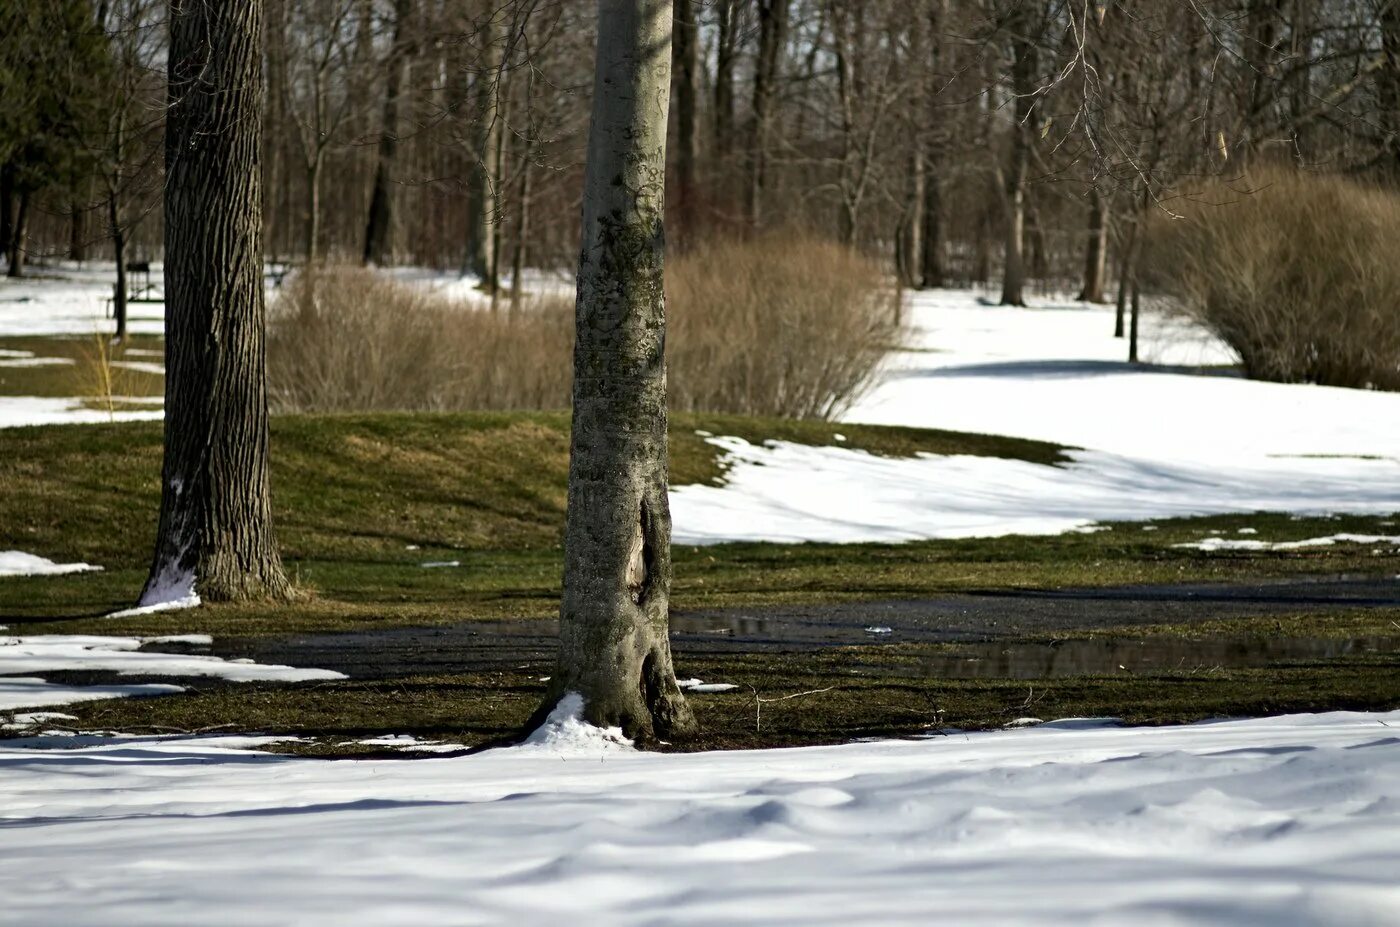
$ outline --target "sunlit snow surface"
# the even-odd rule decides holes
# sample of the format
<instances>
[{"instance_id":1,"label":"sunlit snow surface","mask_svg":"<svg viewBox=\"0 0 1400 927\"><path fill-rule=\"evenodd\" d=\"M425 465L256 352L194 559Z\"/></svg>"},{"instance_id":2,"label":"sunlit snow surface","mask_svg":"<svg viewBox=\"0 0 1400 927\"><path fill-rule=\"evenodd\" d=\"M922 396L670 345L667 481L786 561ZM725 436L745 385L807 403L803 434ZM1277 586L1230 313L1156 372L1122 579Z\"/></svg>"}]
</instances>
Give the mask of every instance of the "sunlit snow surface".
<instances>
[{"instance_id":1,"label":"sunlit snow surface","mask_svg":"<svg viewBox=\"0 0 1400 927\"><path fill-rule=\"evenodd\" d=\"M846 421L946 429L1044 440L1076 448L1062 467L966 456L886 459L842 447L815 448L778 442L759 447L724 435L705 439L725 450L731 464L724 487L685 486L671 493L677 542L696 544L733 540L892 541L931 538L1059 533L1100 521L1251 511L1390 513L1400 510L1400 394L1257 382L1176 365L1213 365L1232 360L1222 345L1187 323L1148 314L1142 355L1156 366L1127 365L1125 340L1112 338L1112 310L1069 304L1022 309L982 305L971 291L913 294L909 350L893 356L869 393L844 416Z\"/></svg>"},{"instance_id":2,"label":"sunlit snow surface","mask_svg":"<svg viewBox=\"0 0 1400 927\"><path fill-rule=\"evenodd\" d=\"M1400 918L1400 712L1380 715L1334 714L1143 729L1068 723L995 733L778 751L659 755L570 743L559 752L540 745L457 758L332 763L246 752L243 740L37 738L39 747L73 742L77 750L33 750L0 743L1 923L32 925L189 925L579 924L1010 925L1152 924L1391 925Z\"/></svg>"}]
</instances>

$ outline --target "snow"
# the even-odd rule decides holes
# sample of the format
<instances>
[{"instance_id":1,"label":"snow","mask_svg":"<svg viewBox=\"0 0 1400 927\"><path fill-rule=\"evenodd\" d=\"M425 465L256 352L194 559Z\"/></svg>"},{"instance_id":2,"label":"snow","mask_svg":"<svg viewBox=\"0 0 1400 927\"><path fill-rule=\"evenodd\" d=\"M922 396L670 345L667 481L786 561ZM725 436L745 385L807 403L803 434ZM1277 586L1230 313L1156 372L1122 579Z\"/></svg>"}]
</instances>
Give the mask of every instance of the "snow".
<instances>
[{"instance_id":1,"label":"snow","mask_svg":"<svg viewBox=\"0 0 1400 927\"><path fill-rule=\"evenodd\" d=\"M195 579L192 573L173 563L167 563L162 567L158 579L145 589L136 607L109 613L108 618L120 618L147 615L166 611L179 610L197 607L202 603L195 589Z\"/></svg>"},{"instance_id":2,"label":"snow","mask_svg":"<svg viewBox=\"0 0 1400 927\"><path fill-rule=\"evenodd\" d=\"M1379 545L1400 545L1400 536L1378 536L1343 533L1329 536L1290 541L1241 540L1218 537L1208 537L1199 541L1174 544L1173 547L1197 549L1205 551L1226 551L1230 550L1261 551L1295 550L1304 548L1333 546L1338 544Z\"/></svg>"},{"instance_id":3,"label":"snow","mask_svg":"<svg viewBox=\"0 0 1400 927\"><path fill-rule=\"evenodd\" d=\"M672 491L675 540L700 545L725 541L850 542L1061 533L1108 521L1253 511L1389 513L1400 510L1400 428L1377 425L1400 420L1400 394L1257 382L1172 366L1133 366L1122 361L1126 342L1111 337L1112 310L1069 303L1024 309L984 306L971 290L913 294L909 350L894 355L870 392L843 417L845 421L948 429L1044 440L1072 447L1068 465L1053 467L997 458L925 455L915 459L880 458L848 447L814 448L774 441L759 447L729 436L706 439L724 450L729 465L724 487L684 486ZM1160 365L1219 364L1232 360L1225 347L1188 323L1147 312L1144 319L1143 357Z\"/></svg>"},{"instance_id":4,"label":"snow","mask_svg":"<svg viewBox=\"0 0 1400 927\"><path fill-rule=\"evenodd\" d=\"M101 567L80 562L70 563L58 563L39 556L16 550L0 551L0 577L11 576L50 575L81 572L100 571Z\"/></svg>"},{"instance_id":5,"label":"snow","mask_svg":"<svg viewBox=\"0 0 1400 927\"><path fill-rule=\"evenodd\" d=\"M677 679L677 684L680 689L687 692L706 693L718 693L731 691L739 689L737 685L728 683L706 683L699 678Z\"/></svg>"},{"instance_id":6,"label":"snow","mask_svg":"<svg viewBox=\"0 0 1400 927\"><path fill-rule=\"evenodd\" d=\"M115 422L160 420L164 412L158 408L147 410L131 410L125 409L109 411L91 406L86 399L18 396L0 396L0 428L56 424L99 424ZM115 397L118 402L127 403L131 397Z\"/></svg>"},{"instance_id":7,"label":"snow","mask_svg":"<svg viewBox=\"0 0 1400 927\"><path fill-rule=\"evenodd\" d=\"M582 696L575 692L567 692L560 699L541 726L527 736L519 749L543 752L561 757L576 756L590 756L596 753L609 753L619 751L633 751L632 742L624 736L620 728L599 728L582 720L584 702Z\"/></svg>"},{"instance_id":8,"label":"snow","mask_svg":"<svg viewBox=\"0 0 1400 927\"><path fill-rule=\"evenodd\" d=\"M169 643L209 644L213 640L206 635L178 635L149 638L88 635L37 635L0 638L0 710L60 705L73 702L133 695L160 694L183 691L178 685L146 685L74 686L50 683L32 674L68 671L107 672L135 676L209 677L235 682L269 681L294 682L345 678L341 673L327 670L298 668L238 660L229 661L209 655L173 654L142 650L143 645Z\"/></svg>"},{"instance_id":9,"label":"snow","mask_svg":"<svg viewBox=\"0 0 1400 927\"><path fill-rule=\"evenodd\" d=\"M36 750L0 744L0 822L15 839L0 843L0 923L38 925L298 923L606 924L999 925L1159 924L1382 925L1400 920L1400 712L1378 715L1343 713L1142 729L1080 723L967 735L775 751L659 755L638 753L595 738L570 753L525 746L466 757L335 762L253 753L255 739L35 738L26 742L74 749Z\"/></svg>"}]
</instances>

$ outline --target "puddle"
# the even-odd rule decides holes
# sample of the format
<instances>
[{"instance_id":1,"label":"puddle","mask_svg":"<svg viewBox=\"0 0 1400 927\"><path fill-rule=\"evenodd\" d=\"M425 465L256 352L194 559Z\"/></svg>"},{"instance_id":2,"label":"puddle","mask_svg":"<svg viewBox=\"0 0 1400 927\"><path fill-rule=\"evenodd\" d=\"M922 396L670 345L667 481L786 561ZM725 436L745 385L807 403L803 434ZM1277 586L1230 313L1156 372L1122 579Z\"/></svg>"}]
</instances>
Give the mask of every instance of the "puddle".
<instances>
[{"instance_id":1,"label":"puddle","mask_svg":"<svg viewBox=\"0 0 1400 927\"><path fill-rule=\"evenodd\" d=\"M1400 652L1400 637L1271 639L1258 637L1189 639L1152 637L1140 639L1105 639L1067 640L1052 644L1007 644L999 642L958 646L957 651L923 656L916 665L920 676L967 679L992 678L1037 679L1084 675L1104 675L1161 672L1200 672L1266 666L1282 662L1326 660L1371 653L1384 654ZM898 672L900 668L880 667Z\"/></svg>"}]
</instances>

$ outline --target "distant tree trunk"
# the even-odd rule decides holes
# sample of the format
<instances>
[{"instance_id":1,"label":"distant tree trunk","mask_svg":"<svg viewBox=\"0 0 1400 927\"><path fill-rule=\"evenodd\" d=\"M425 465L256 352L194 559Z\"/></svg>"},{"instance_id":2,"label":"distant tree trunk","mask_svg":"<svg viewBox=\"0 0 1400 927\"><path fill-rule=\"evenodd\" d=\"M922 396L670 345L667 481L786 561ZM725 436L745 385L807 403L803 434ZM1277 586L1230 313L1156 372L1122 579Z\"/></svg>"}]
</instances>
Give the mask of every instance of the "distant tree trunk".
<instances>
[{"instance_id":1,"label":"distant tree trunk","mask_svg":"<svg viewBox=\"0 0 1400 927\"><path fill-rule=\"evenodd\" d=\"M943 248L942 195L938 166L934 164L926 166L923 189L924 202L922 212L923 231L921 238L920 275L923 288L937 288L945 285L945 271L942 253Z\"/></svg>"},{"instance_id":2,"label":"distant tree trunk","mask_svg":"<svg viewBox=\"0 0 1400 927\"><path fill-rule=\"evenodd\" d=\"M8 259L9 252L14 230L14 168L7 163L0 167L0 253Z\"/></svg>"},{"instance_id":3,"label":"distant tree trunk","mask_svg":"<svg viewBox=\"0 0 1400 927\"><path fill-rule=\"evenodd\" d=\"M1400 2L1392 0L1382 6L1380 18L1381 44L1384 64L1378 69L1376 80L1377 99L1380 110L1380 121L1386 132L1384 141L1390 156L1392 171L1400 175Z\"/></svg>"},{"instance_id":4,"label":"distant tree trunk","mask_svg":"<svg viewBox=\"0 0 1400 927\"><path fill-rule=\"evenodd\" d=\"M18 206L13 223L8 249L8 264L7 277L18 278L23 276L26 253L26 245L29 209L31 194L26 189L18 195Z\"/></svg>"},{"instance_id":5,"label":"distant tree trunk","mask_svg":"<svg viewBox=\"0 0 1400 927\"><path fill-rule=\"evenodd\" d=\"M1131 308L1129 346L1129 355L1128 359L1130 363L1137 363L1139 359L1139 325L1141 296L1139 280L1135 272L1131 284Z\"/></svg>"},{"instance_id":6,"label":"distant tree trunk","mask_svg":"<svg viewBox=\"0 0 1400 927\"><path fill-rule=\"evenodd\" d=\"M755 66L752 104L753 124L750 140L745 201L746 223L750 229L757 229L762 221L763 200L767 177L767 158L772 117L772 105L786 32L789 13L789 0L757 0L759 23L759 44Z\"/></svg>"},{"instance_id":7,"label":"distant tree trunk","mask_svg":"<svg viewBox=\"0 0 1400 927\"><path fill-rule=\"evenodd\" d=\"M272 535L269 494L264 301L262 275L261 121L261 2L257 0L172 0L169 10L168 94L166 136L165 256L166 336L165 450L160 518L154 558L142 599L148 605L191 587L207 600L287 599L292 595Z\"/></svg>"},{"instance_id":8,"label":"distant tree trunk","mask_svg":"<svg viewBox=\"0 0 1400 927\"><path fill-rule=\"evenodd\" d=\"M1105 302L1104 293L1107 247L1107 232L1106 209L1104 199L1097 189L1090 192L1090 202L1083 285L1078 299L1085 302L1100 303Z\"/></svg>"},{"instance_id":9,"label":"distant tree trunk","mask_svg":"<svg viewBox=\"0 0 1400 927\"><path fill-rule=\"evenodd\" d=\"M87 232L87 201L90 197L90 183L87 184L89 196L80 198L75 196L70 199L70 216L68 258L76 262L82 262L86 260Z\"/></svg>"},{"instance_id":10,"label":"distant tree trunk","mask_svg":"<svg viewBox=\"0 0 1400 927\"><path fill-rule=\"evenodd\" d=\"M518 313L521 305L523 290L522 281L530 232L530 202L532 194L532 174L531 147L527 142L526 153L521 166L521 177L518 195L518 217L512 262L510 301L512 313Z\"/></svg>"},{"instance_id":11,"label":"distant tree trunk","mask_svg":"<svg viewBox=\"0 0 1400 927\"><path fill-rule=\"evenodd\" d=\"M113 312L115 323L114 341L118 343L123 342L127 335L128 308L127 304L128 288L126 272L126 231L122 223L118 195L113 189L108 196L108 211L109 231L112 239L114 256L116 265L116 277L113 294Z\"/></svg>"},{"instance_id":12,"label":"distant tree trunk","mask_svg":"<svg viewBox=\"0 0 1400 927\"><path fill-rule=\"evenodd\" d=\"M916 149L911 153L908 186L905 198L906 205L901 220L896 241L896 255L900 287L918 287L921 283L921 256L923 251L922 236L926 226L922 214L926 199L924 192L926 180L921 153Z\"/></svg>"},{"instance_id":13,"label":"distant tree trunk","mask_svg":"<svg viewBox=\"0 0 1400 927\"><path fill-rule=\"evenodd\" d=\"M1138 235L1139 218L1135 216L1129 221L1128 238L1123 250L1123 255L1120 265L1120 273L1116 304L1114 337L1120 338L1124 337L1125 318L1128 298L1134 285L1137 269Z\"/></svg>"},{"instance_id":14,"label":"distant tree trunk","mask_svg":"<svg viewBox=\"0 0 1400 927\"><path fill-rule=\"evenodd\" d=\"M499 132L498 89L501 76L492 9L488 10L486 19L479 24L484 50L484 59L473 81L473 117L470 145L476 164L469 178L469 207L472 211L469 221L467 271L480 277L488 290L490 276L495 263L493 229L497 212L496 196L498 179L492 170Z\"/></svg>"},{"instance_id":15,"label":"distant tree trunk","mask_svg":"<svg viewBox=\"0 0 1400 927\"><path fill-rule=\"evenodd\" d=\"M716 47L716 65L714 89L714 124L716 157L722 165L727 161L733 149L734 135L734 109L735 105L734 82L735 68L739 43L740 11L737 0L716 0L717 24Z\"/></svg>"},{"instance_id":16,"label":"distant tree trunk","mask_svg":"<svg viewBox=\"0 0 1400 927\"><path fill-rule=\"evenodd\" d=\"M672 573L667 478L663 202L672 13L670 0L599 0L597 58L584 193L583 242L577 279L577 331L559 662L541 713L569 692L583 696L585 719L597 725L620 726L628 735L645 740L683 736L694 729L693 717L675 681L668 638L668 600Z\"/></svg>"},{"instance_id":17,"label":"distant tree trunk","mask_svg":"<svg viewBox=\"0 0 1400 927\"><path fill-rule=\"evenodd\" d=\"M315 263L319 258L321 211L320 201L322 169L324 158L322 149L318 147L311 161L306 168L306 217L304 251L308 263Z\"/></svg>"},{"instance_id":18,"label":"distant tree trunk","mask_svg":"<svg viewBox=\"0 0 1400 927\"><path fill-rule=\"evenodd\" d=\"M1020 4L1020 11L1011 25L1011 71L1014 100L1014 123L1011 134L1010 151L1004 179L1004 198L1006 217L1005 259L1001 305L1024 306L1024 252L1027 178L1030 153L1030 122L1034 107L1035 78L1038 68L1038 38L1034 33L1037 14L1032 3L1027 0Z\"/></svg>"},{"instance_id":19,"label":"distant tree trunk","mask_svg":"<svg viewBox=\"0 0 1400 927\"><path fill-rule=\"evenodd\" d=\"M407 23L412 7L406 0L396 0L393 42L387 76L382 128L365 236L363 259L364 264L384 265L392 261L394 220L393 173L397 156L398 140L401 131L399 113L402 88L407 82L412 55L406 43Z\"/></svg>"},{"instance_id":20,"label":"distant tree trunk","mask_svg":"<svg viewBox=\"0 0 1400 927\"><path fill-rule=\"evenodd\" d=\"M495 109L498 124L495 130L491 172L498 195L495 199L495 214L490 225L491 257L488 273L483 285L490 295L491 312L499 311L501 268L501 263L504 257L504 207L502 203L503 184L505 177L506 145L508 134L505 130L505 124L508 117L508 101L504 96L500 79L498 78Z\"/></svg>"},{"instance_id":21,"label":"distant tree trunk","mask_svg":"<svg viewBox=\"0 0 1400 927\"><path fill-rule=\"evenodd\" d=\"M672 242L687 242L695 236L697 223L697 167L699 159L698 102L701 66L697 0L676 0L673 54L673 85L676 107L676 211L680 235L672 235Z\"/></svg>"}]
</instances>

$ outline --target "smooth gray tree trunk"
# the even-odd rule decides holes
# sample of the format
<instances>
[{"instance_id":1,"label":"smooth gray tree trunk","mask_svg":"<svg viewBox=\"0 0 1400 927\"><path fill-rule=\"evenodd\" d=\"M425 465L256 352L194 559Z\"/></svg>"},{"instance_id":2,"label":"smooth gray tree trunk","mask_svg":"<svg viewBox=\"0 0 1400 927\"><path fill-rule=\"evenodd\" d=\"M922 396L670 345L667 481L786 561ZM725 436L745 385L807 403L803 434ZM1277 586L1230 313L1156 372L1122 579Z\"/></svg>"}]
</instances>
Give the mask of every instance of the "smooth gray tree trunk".
<instances>
[{"instance_id":1,"label":"smooth gray tree trunk","mask_svg":"<svg viewBox=\"0 0 1400 927\"><path fill-rule=\"evenodd\" d=\"M272 535L269 493L264 300L262 280L261 111L261 0L171 0L166 141L165 248L166 338L165 448L160 519L153 564L142 599L147 605L181 591L190 583L205 600L287 599L291 593Z\"/></svg>"},{"instance_id":2,"label":"smooth gray tree trunk","mask_svg":"<svg viewBox=\"0 0 1400 927\"><path fill-rule=\"evenodd\" d=\"M601 726L616 726L641 741L682 737L694 729L694 719L675 681L668 636L668 610L671 575L666 406L663 205L672 18L671 0L599 0L597 61L583 200L583 242L578 270L572 428L559 658L542 714L570 691L583 696L585 720Z\"/></svg>"}]
</instances>

